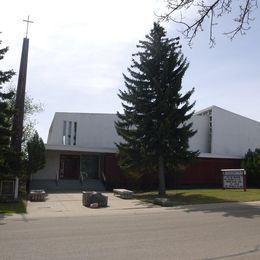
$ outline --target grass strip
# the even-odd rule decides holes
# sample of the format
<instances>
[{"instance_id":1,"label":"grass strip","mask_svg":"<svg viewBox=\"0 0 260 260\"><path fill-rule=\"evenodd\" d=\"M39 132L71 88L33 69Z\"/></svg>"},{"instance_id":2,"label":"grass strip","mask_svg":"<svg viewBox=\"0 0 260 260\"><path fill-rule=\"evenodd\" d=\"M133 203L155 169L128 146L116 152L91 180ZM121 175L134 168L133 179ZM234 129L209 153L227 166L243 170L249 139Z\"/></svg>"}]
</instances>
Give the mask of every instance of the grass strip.
<instances>
[{"instance_id":1,"label":"grass strip","mask_svg":"<svg viewBox=\"0 0 260 260\"><path fill-rule=\"evenodd\" d=\"M194 204L220 203L229 202L239 202L260 201L260 189L249 189L245 192L241 189L183 189L179 189L177 190L167 190L167 195L166 197L172 201L174 206ZM152 203L155 198L159 197L157 191L152 191L150 192L138 192L134 194L134 197L146 203Z\"/></svg>"},{"instance_id":2,"label":"grass strip","mask_svg":"<svg viewBox=\"0 0 260 260\"><path fill-rule=\"evenodd\" d=\"M19 199L17 202L1 202L0 205L0 214L5 214L26 213L27 202L24 196L20 198Z\"/></svg>"}]
</instances>

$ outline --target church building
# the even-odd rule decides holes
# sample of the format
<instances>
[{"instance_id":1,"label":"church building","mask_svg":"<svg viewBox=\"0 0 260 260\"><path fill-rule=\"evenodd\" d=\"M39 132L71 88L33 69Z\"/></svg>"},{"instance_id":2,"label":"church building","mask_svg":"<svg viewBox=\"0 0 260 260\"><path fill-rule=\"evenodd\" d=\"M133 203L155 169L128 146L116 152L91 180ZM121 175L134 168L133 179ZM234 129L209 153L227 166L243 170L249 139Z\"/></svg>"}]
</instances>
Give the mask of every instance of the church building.
<instances>
[{"instance_id":1,"label":"church building","mask_svg":"<svg viewBox=\"0 0 260 260\"><path fill-rule=\"evenodd\" d=\"M119 167L117 163L117 149L115 143L122 141L121 137L117 135L114 124L117 118L116 114L78 113L68 113L56 112L50 127L46 146L46 156L47 162L45 168L32 175L31 188L43 188L50 191L67 190L103 190L107 187L121 187L125 188L130 185L127 177ZM199 150L200 154L191 164L181 172L175 173L173 177L169 177L168 183L169 187L176 186L220 187L222 182L221 169L226 168L240 168L242 160L248 149L253 150L260 147L260 123L258 122L223 109L216 106L212 106L194 114L191 119L194 129L198 131L189 141L190 150ZM143 186L147 185L152 187L153 182L158 181L148 174L143 180Z\"/></svg>"}]
</instances>

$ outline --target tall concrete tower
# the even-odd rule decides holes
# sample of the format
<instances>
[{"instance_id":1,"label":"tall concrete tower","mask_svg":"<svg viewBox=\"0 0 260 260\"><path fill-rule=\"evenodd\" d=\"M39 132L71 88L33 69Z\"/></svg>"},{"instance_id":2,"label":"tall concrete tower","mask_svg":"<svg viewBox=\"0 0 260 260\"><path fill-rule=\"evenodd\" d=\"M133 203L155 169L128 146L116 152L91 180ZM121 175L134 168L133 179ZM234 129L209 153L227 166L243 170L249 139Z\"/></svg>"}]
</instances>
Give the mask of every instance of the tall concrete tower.
<instances>
[{"instance_id":1,"label":"tall concrete tower","mask_svg":"<svg viewBox=\"0 0 260 260\"><path fill-rule=\"evenodd\" d=\"M11 144L13 148L17 153L21 152L22 137L23 133L24 108L25 98L26 80L27 72L28 52L29 48L28 27L29 23L33 22L29 20L29 16L28 15L28 19L23 21L27 23L26 34L25 38L23 40L22 52L21 57L19 73L18 80L16 96L15 110L15 114L13 120L13 133L11 141Z\"/></svg>"}]
</instances>

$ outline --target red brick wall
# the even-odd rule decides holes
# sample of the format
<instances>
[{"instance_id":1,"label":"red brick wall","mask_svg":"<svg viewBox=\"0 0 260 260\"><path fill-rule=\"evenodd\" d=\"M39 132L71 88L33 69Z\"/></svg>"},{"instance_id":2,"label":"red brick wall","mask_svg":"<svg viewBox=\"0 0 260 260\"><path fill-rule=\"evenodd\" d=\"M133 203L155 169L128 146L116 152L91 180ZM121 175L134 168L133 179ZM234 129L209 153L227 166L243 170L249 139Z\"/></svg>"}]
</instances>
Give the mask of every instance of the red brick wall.
<instances>
[{"instance_id":1,"label":"red brick wall","mask_svg":"<svg viewBox=\"0 0 260 260\"><path fill-rule=\"evenodd\" d=\"M231 159L209 158L197 158L185 171L177 174L175 178L175 185L196 185L222 186L222 176L221 169L236 169L241 168L241 159Z\"/></svg>"},{"instance_id":2,"label":"red brick wall","mask_svg":"<svg viewBox=\"0 0 260 260\"><path fill-rule=\"evenodd\" d=\"M125 175L118 165L118 162L115 154L106 154L104 157L104 172L107 182L107 184L113 188L123 187L127 185L127 179Z\"/></svg>"},{"instance_id":3,"label":"red brick wall","mask_svg":"<svg viewBox=\"0 0 260 260\"><path fill-rule=\"evenodd\" d=\"M174 176L168 173L167 182L167 187L180 186L222 186L222 178L221 169L230 168L241 168L241 159L230 159L208 158L198 158L187 168L183 172L175 173ZM111 187L127 187L132 184L131 180L125 175L118 165L116 156L113 154L106 154L104 157L104 170L107 181ZM156 186L157 179L156 175L145 174L142 178L139 179L140 183L136 185L136 187L143 188L147 187L148 188Z\"/></svg>"}]
</instances>

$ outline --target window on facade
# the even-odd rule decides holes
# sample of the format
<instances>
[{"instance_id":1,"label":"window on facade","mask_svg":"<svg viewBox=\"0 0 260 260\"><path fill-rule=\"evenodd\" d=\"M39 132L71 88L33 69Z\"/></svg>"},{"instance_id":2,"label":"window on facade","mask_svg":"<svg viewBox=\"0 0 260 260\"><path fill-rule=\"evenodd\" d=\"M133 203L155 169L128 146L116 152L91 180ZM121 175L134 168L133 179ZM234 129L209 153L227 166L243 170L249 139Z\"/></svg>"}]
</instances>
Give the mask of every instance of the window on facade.
<instances>
[{"instance_id":1,"label":"window on facade","mask_svg":"<svg viewBox=\"0 0 260 260\"><path fill-rule=\"evenodd\" d=\"M69 121L65 121L64 119L63 123L63 127L62 142L63 145L76 145L77 133L77 122Z\"/></svg>"},{"instance_id":2,"label":"window on facade","mask_svg":"<svg viewBox=\"0 0 260 260\"><path fill-rule=\"evenodd\" d=\"M63 129L62 144L65 145L66 143L66 132L67 122L65 121L63 121Z\"/></svg>"},{"instance_id":3,"label":"window on facade","mask_svg":"<svg viewBox=\"0 0 260 260\"><path fill-rule=\"evenodd\" d=\"M69 121L68 130L68 145L71 145L71 139L72 125L72 121Z\"/></svg>"},{"instance_id":4,"label":"window on facade","mask_svg":"<svg viewBox=\"0 0 260 260\"><path fill-rule=\"evenodd\" d=\"M210 111L209 116L209 152L213 151L212 150L212 111Z\"/></svg>"},{"instance_id":5,"label":"window on facade","mask_svg":"<svg viewBox=\"0 0 260 260\"><path fill-rule=\"evenodd\" d=\"M74 128L73 141L73 145L76 145L76 141L77 131L77 122L74 122Z\"/></svg>"}]
</instances>

